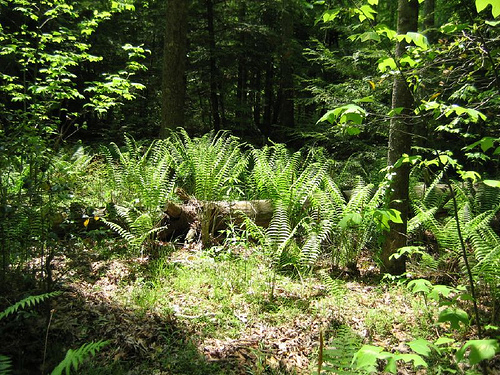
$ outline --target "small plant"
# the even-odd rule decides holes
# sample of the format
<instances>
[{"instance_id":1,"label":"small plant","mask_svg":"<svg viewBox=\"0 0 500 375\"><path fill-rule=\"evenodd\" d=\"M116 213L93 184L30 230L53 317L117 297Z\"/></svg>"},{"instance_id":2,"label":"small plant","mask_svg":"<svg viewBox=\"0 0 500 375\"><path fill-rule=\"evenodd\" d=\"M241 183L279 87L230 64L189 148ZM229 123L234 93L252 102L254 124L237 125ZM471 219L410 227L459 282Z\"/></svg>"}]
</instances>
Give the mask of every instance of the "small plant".
<instances>
[{"instance_id":1,"label":"small plant","mask_svg":"<svg viewBox=\"0 0 500 375\"><path fill-rule=\"evenodd\" d=\"M84 344L78 349L74 351L69 349L64 359L51 373L51 375L60 375L64 372L68 375L71 373L71 367L77 372L79 366L89 355L93 355L109 343L109 341L101 341ZM0 314L0 320L12 314L16 313L21 309L28 307L32 307L46 300L46 299L60 295L60 290L48 293L27 297L20 301L8 307L2 312ZM11 373L12 362L10 358L0 354L0 375L6 375Z\"/></svg>"},{"instance_id":2,"label":"small plant","mask_svg":"<svg viewBox=\"0 0 500 375\"><path fill-rule=\"evenodd\" d=\"M78 367L82 364L89 355L93 356L105 346L109 344L109 341L104 341L100 340L100 341L83 344L81 347L76 350L69 349L67 352L65 357L51 373L51 375L62 375L64 371L67 375L71 373L72 367L75 371L78 371Z\"/></svg>"}]
</instances>

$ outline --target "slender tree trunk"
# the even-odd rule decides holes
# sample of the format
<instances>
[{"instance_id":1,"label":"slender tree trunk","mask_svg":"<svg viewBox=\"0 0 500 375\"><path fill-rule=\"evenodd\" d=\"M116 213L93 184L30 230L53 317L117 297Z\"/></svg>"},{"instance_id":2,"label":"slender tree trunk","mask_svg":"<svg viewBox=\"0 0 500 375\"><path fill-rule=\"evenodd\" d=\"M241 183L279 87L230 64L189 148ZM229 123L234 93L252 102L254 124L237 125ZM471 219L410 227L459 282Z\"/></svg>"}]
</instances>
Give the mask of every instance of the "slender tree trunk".
<instances>
[{"instance_id":1,"label":"slender tree trunk","mask_svg":"<svg viewBox=\"0 0 500 375\"><path fill-rule=\"evenodd\" d=\"M238 37L239 41L238 62L238 73L237 82L236 99L237 107L235 112L236 118L236 123L241 128L245 127L246 109L247 105L246 101L247 97L247 67L246 46L246 39L244 31L240 31ZM246 16L246 8L245 1L241 0L239 4L238 17L240 23L244 23Z\"/></svg>"},{"instance_id":2,"label":"slender tree trunk","mask_svg":"<svg viewBox=\"0 0 500 375\"><path fill-rule=\"evenodd\" d=\"M382 271L395 275L404 273L406 269L404 257L390 260L389 257L402 247L406 246L407 240L407 222L409 210L409 165L405 164L400 167L394 169L389 193L390 201L389 206L401 212L402 224L391 223L391 228L385 239L381 253ZM411 125L412 121L411 116L414 100L405 77L402 73L395 76L393 85L392 108L403 108L401 114L392 118L390 123L388 153L388 166L393 166L403 154L410 154L411 144ZM418 26L418 0L398 0L398 17L397 30L398 34L405 34L410 31L416 31ZM407 44L403 41L396 44L396 58L399 59L405 52Z\"/></svg>"},{"instance_id":3,"label":"slender tree trunk","mask_svg":"<svg viewBox=\"0 0 500 375\"><path fill-rule=\"evenodd\" d=\"M261 107L261 71L259 67L257 67L253 75L253 83L252 87L253 91L253 116L254 124L257 129L260 129Z\"/></svg>"},{"instance_id":4,"label":"slender tree trunk","mask_svg":"<svg viewBox=\"0 0 500 375\"><path fill-rule=\"evenodd\" d=\"M423 30L425 34L431 43L435 41L436 32L434 31L435 25L435 0L425 0L424 4L423 19Z\"/></svg>"},{"instance_id":5,"label":"slender tree trunk","mask_svg":"<svg viewBox=\"0 0 500 375\"><path fill-rule=\"evenodd\" d=\"M164 48L162 105L162 120L160 130L160 138L166 138L170 130L184 126L186 86L185 73L186 67L187 35L187 22L188 0L169 0L167 8L166 24Z\"/></svg>"},{"instance_id":6,"label":"slender tree trunk","mask_svg":"<svg viewBox=\"0 0 500 375\"><path fill-rule=\"evenodd\" d=\"M272 113L273 91L273 65L271 60L269 60L266 65L264 88L264 97L263 120L261 130L265 137L268 138L271 132L272 118Z\"/></svg>"},{"instance_id":7,"label":"slender tree trunk","mask_svg":"<svg viewBox=\"0 0 500 375\"><path fill-rule=\"evenodd\" d=\"M218 71L215 57L216 45L215 40L214 17L214 7L213 0L206 0L206 5L207 27L209 42L209 55L210 83L210 97L214 130L217 131L221 129L221 119L219 107L219 96L217 84L218 75Z\"/></svg>"},{"instance_id":8,"label":"slender tree trunk","mask_svg":"<svg viewBox=\"0 0 500 375\"><path fill-rule=\"evenodd\" d=\"M282 10L281 19L282 33L281 38L282 46L281 59L280 110L280 116L279 116L281 125L288 127L294 127L294 92L293 69L292 63L293 53L292 49L293 27L293 18L291 12L291 7L292 5L290 0L282 0Z\"/></svg>"}]
</instances>

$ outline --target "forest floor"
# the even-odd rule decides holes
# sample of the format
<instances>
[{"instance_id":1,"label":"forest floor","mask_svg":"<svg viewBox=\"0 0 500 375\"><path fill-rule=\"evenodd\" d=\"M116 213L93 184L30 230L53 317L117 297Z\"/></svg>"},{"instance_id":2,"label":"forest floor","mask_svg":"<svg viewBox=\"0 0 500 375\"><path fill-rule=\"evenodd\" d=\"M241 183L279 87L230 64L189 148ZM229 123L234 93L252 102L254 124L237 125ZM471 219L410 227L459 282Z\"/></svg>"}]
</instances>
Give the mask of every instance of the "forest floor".
<instances>
[{"instance_id":1,"label":"forest floor","mask_svg":"<svg viewBox=\"0 0 500 375\"><path fill-rule=\"evenodd\" d=\"M109 339L109 344L78 373L85 374L309 374L316 371L321 332L326 347L342 345L336 339L342 330L346 353L365 344L380 346L391 352L409 353L407 342L417 338L434 339L442 334L442 327L434 324L433 310L418 296L413 295L403 283L381 281L375 263L365 255L358 264L360 275L338 274L336 279L321 277L319 270L308 276L277 274L270 270L260 252L238 245L228 248L215 248L209 251L201 250L197 245L169 250L155 258L120 256L118 248L106 255L89 245L77 247L54 259L54 280L64 293L52 300L50 308L50 325L46 321L31 325L24 330L24 337L11 337L13 346L18 345L27 358L46 356L45 368L52 368L68 349L74 349L87 342ZM409 366L399 366L399 374L428 373ZM38 366L36 370L24 372L40 374L39 362L33 360L32 368ZM16 352L10 352L11 356L16 360ZM352 333L345 336L345 327Z\"/></svg>"}]
</instances>

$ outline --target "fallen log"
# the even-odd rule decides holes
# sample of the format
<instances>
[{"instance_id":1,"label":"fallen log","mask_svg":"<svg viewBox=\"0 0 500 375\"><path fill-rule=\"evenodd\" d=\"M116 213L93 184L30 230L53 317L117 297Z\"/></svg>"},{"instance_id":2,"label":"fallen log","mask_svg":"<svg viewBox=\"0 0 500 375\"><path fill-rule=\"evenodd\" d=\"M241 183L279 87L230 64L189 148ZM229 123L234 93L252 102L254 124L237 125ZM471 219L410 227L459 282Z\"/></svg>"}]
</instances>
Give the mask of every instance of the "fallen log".
<instances>
[{"instance_id":1,"label":"fallen log","mask_svg":"<svg viewBox=\"0 0 500 375\"><path fill-rule=\"evenodd\" d=\"M190 200L182 204L178 204L171 202L164 208L165 215L161 222L161 226L166 226L166 229L161 232L159 236L161 240L169 240L183 236L185 236L187 241L192 241L198 234L204 246L211 244L217 233L225 229L229 223L242 224L246 217L250 218L258 225L264 227L268 226L273 214L273 207L271 201L265 200L237 201L228 202L226 201L204 201Z\"/></svg>"}]
</instances>

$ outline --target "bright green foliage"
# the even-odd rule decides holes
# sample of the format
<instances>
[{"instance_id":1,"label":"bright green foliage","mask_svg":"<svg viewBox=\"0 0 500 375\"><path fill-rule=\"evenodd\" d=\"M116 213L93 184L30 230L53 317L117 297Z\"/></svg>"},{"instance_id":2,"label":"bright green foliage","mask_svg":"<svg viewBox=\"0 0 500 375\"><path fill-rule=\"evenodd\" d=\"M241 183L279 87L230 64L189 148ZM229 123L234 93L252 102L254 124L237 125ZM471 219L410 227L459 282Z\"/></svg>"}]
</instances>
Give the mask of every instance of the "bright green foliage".
<instances>
[{"instance_id":1,"label":"bright green foliage","mask_svg":"<svg viewBox=\"0 0 500 375\"><path fill-rule=\"evenodd\" d=\"M335 331L336 335L331 341L326 344L322 354L323 362L322 368L327 373L333 373L341 375L349 375L360 374L360 370L353 366L353 359L359 349L361 344L361 340L353 331L350 327L342 325Z\"/></svg>"},{"instance_id":2,"label":"bright green foliage","mask_svg":"<svg viewBox=\"0 0 500 375\"><path fill-rule=\"evenodd\" d=\"M500 348L498 340L492 339L488 339L486 340L471 340L467 341L461 349L457 351L456 357L458 361L463 361L465 353L470 348L470 353L468 358L471 365L477 364L484 360L492 359L499 351L500 353Z\"/></svg>"},{"instance_id":3,"label":"bright green foliage","mask_svg":"<svg viewBox=\"0 0 500 375\"><path fill-rule=\"evenodd\" d=\"M106 166L108 177L109 190L114 194L108 198L117 204L127 204L140 207L151 215L153 219L158 219L159 214L168 200L172 197L175 180L174 175L175 162L166 143L162 141L156 141L145 147L129 136L125 136L125 146L122 150L114 143L102 149L107 162Z\"/></svg>"},{"instance_id":4,"label":"bright green foliage","mask_svg":"<svg viewBox=\"0 0 500 375\"><path fill-rule=\"evenodd\" d=\"M172 134L169 143L169 149L176 166L176 173L180 186L199 200L219 200L241 198L244 194L242 187L242 182L248 163L248 154L244 149L245 145L241 143L239 139L226 132L221 132L215 135L207 134L200 138L191 138L184 129L180 129L178 134Z\"/></svg>"},{"instance_id":5,"label":"bright green foliage","mask_svg":"<svg viewBox=\"0 0 500 375\"><path fill-rule=\"evenodd\" d=\"M143 57L146 51L136 48L133 54L129 53L130 63L121 73L105 75L104 80L87 83L84 89L77 87L75 73L79 65L101 61L102 57L93 55L89 52L90 48L89 36L95 32L99 24L111 18L112 13L107 11L95 11L90 19L82 16L84 12L65 0L56 0L44 1L40 5L20 0L8 0L1 6L12 13L12 17L20 17L19 24L23 26L16 29L9 24L0 29L0 39L3 43L0 53L3 59L17 65L17 70L0 71L3 84L0 89L12 102L22 104L16 109L10 110L13 125L24 125L39 129L42 134L55 133L59 126L67 126L67 122L74 123L80 114L69 109L68 102L88 99L87 105L99 113L103 113L114 106L118 105L122 99L129 100L134 98L133 90L144 88L140 85L130 82L130 78L138 68L144 70L145 66L132 63L134 59ZM65 113L67 121L61 122L61 113ZM84 92L92 94L85 98ZM120 9L113 8L114 13Z\"/></svg>"},{"instance_id":6,"label":"bright green foliage","mask_svg":"<svg viewBox=\"0 0 500 375\"><path fill-rule=\"evenodd\" d=\"M440 312L438 322L449 322L452 329L460 329L460 324L458 323L462 323L466 326L470 325L469 324L469 317L467 313L463 310L459 308L454 307L452 308L446 308Z\"/></svg>"},{"instance_id":7,"label":"bright green foliage","mask_svg":"<svg viewBox=\"0 0 500 375\"><path fill-rule=\"evenodd\" d=\"M17 312L17 311L26 307L31 307L42 302L47 299L62 294L58 291L47 293L41 295L29 296L22 300L10 306L0 313L0 320L8 316Z\"/></svg>"},{"instance_id":8,"label":"bright green foliage","mask_svg":"<svg viewBox=\"0 0 500 375\"><path fill-rule=\"evenodd\" d=\"M479 13L491 4L493 17L497 18L500 14L500 5L498 1L492 0L475 0L476 8Z\"/></svg>"},{"instance_id":9,"label":"bright green foliage","mask_svg":"<svg viewBox=\"0 0 500 375\"><path fill-rule=\"evenodd\" d=\"M428 366L424 359L419 354L410 354L392 353L385 351L380 347L369 345L364 345L356 354L354 358L355 368L370 373L374 373L378 372L377 367L378 360L383 360L387 362L384 370L393 374L397 374L397 362L400 361L407 363L412 363L415 368L422 367L427 368Z\"/></svg>"},{"instance_id":10,"label":"bright green foliage","mask_svg":"<svg viewBox=\"0 0 500 375\"><path fill-rule=\"evenodd\" d=\"M100 340L100 341L83 344L81 347L76 350L69 349L64 359L59 364L51 373L51 375L60 375L64 374L69 375L72 369L76 372L78 371L78 367L91 355L93 356L105 346L109 344L109 342Z\"/></svg>"},{"instance_id":11,"label":"bright green foliage","mask_svg":"<svg viewBox=\"0 0 500 375\"><path fill-rule=\"evenodd\" d=\"M168 200L173 199L173 192L175 181L174 161L166 142L162 141L152 142L150 146L145 149L131 137L125 136L125 150L121 150L114 142L107 148L101 149L107 160L106 168L108 173L109 191L113 194L109 198L115 203L114 208L118 217L118 221L102 219L106 224L128 242L133 250L141 250L146 241L152 238L154 234L165 228L157 225L162 217L164 208Z\"/></svg>"}]
</instances>

